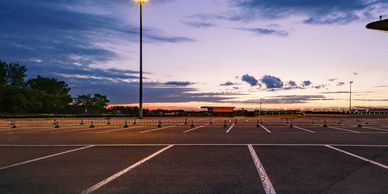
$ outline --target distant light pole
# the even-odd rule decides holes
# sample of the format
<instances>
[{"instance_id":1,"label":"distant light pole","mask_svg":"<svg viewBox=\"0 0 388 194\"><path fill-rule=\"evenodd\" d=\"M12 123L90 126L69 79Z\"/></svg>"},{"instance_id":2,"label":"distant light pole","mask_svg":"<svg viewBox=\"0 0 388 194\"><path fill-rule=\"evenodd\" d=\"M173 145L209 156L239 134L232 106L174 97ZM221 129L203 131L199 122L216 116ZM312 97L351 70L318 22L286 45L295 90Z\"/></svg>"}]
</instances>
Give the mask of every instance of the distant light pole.
<instances>
[{"instance_id":1,"label":"distant light pole","mask_svg":"<svg viewBox=\"0 0 388 194\"><path fill-rule=\"evenodd\" d=\"M259 119L261 117L262 105L262 101L260 99L260 106L259 115Z\"/></svg>"},{"instance_id":2,"label":"distant light pole","mask_svg":"<svg viewBox=\"0 0 388 194\"><path fill-rule=\"evenodd\" d=\"M349 95L350 93L349 104L349 111L351 114L352 110L352 84L355 82L351 81L349 82L350 86L350 90Z\"/></svg>"},{"instance_id":3,"label":"distant light pole","mask_svg":"<svg viewBox=\"0 0 388 194\"><path fill-rule=\"evenodd\" d=\"M140 12L140 69L139 74L140 72L139 81L139 118L142 119L143 117L143 52L143 29L143 16L142 12L143 4L147 3L150 0L135 0L135 2L139 4Z\"/></svg>"}]
</instances>

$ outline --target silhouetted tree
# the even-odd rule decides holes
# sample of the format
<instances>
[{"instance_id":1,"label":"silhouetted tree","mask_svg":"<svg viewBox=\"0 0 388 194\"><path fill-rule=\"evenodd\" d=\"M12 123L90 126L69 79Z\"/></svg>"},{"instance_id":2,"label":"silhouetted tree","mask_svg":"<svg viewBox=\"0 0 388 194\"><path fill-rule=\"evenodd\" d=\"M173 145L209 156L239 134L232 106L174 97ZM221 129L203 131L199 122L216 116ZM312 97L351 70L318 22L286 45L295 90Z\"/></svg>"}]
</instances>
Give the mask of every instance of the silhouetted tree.
<instances>
[{"instance_id":1,"label":"silhouetted tree","mask_svg":"<svg viewBox=\"0 0 388 194\"><path fill-rule=\"evenodd\" d=\"M27 81L26 84L29 89L36 90L44 93L40 94L36 92L32 92L33 94L30 98L40 96L42 97L45 96L45 99L41 99L41 101L45 101L46 109L49 110L54 111L58 111L62 110L68 105L72 102L72 98L69 93L70 89L67 84L63 81L60 81L55 78L50 78L39 76L36 78L34 78ZM39 97L38 99L34 99L39 101ZM47 99L51 99L48 102Z\"/></svg>"},{"instance_id":2,"label":"silhouetted tree","mask_svg":"<svg viewBox=\"0 0 388 194\"><path fill-rule=\"evenodd\" d=\"M6 71L7 63L4 62L0 60L0 88L5 86L6 82Z\"/></svg>"},{"instance_id":3,"label":"silhouetted tree","mask_svg":"<svg viewBox=\"0 0 388 194\"><path fill-rule=\"evenodd\" d=\"M26 67L21 65L17 63L11 63L7 64L5 69L6 71L6 77L5 75L6 80L6 84L15 87L23 87L24 85L24 79L26 76L26 71L27 71Z\"/></svg>"},{"instance_id":4,"label":"silhouetted tree","mask_svg":"<svg viewBox=\"0 0 388 194\"><path fill-rule=\"evenodd\" d=\"M92 112L96 113L100 113L105 111L105 107L108 105L109 101L107 97L107 96L100 94L96 93L98 94L90 95L91 94L85 95L80 95L74 98L74 105L78 106L82 106L84 109L84 113L92 113Z\"/></svg>"}]
</instances>

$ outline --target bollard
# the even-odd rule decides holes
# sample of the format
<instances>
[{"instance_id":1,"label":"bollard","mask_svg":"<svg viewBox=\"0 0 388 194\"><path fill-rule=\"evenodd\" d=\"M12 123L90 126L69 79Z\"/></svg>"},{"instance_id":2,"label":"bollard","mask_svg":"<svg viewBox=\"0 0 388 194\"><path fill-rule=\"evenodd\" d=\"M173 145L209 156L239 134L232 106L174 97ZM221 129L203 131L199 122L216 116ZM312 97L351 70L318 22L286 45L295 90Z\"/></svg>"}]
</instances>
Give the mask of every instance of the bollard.
<instances>
[{"instance_id":1,"label":"bollard","mask_svg":"<svg viewBox=\"0 0 388 194\"><path fill-rule=\"evenodd\" d=\"M82 119L81 118L80 125L84 125L84 120Z\"/></svg>"},{"instance_id":2,"label":"bollard","mask_svg":"<svg viewBox=\"0 0 388 194\"><path fill-rule=\"evenodd\" d=\"M262 125L263 124L263 120L261 118L260 124Z\"/></svg>"},{"instance_id":3,"label":"bollard","mask_svg":"<svg viewBox=\"0 0 388 194\"><path fill-rule=\"evenodd\" d=\"M95 128L94 123L95 122L91 121L89 128Z\"/></svg>"},{"instance_id":4,"label":"bollard","mask_svg":"<svg viewBox=\"0 0 388 194\"><path fill-rule=\"evenodd\" d=\"M17 128L16 125L16 121L14 119L11 123L11 128Z\"/></svg>"},{"instance_id":5,"label":"bollard","mask_svg":"<svg viewBox=\"0 0 388 194\"><path fill-rule=\"evenodd\" d=\"M324 124L323 127L326 128L328 127L327 122L328 121L324 120Z\"/></svg>"},{"instance_id":6,"label":"bollard","mask_svg":"<svg viewBox=\"0 0 388 194\"><path fill-rule=\"evenodd\" d=\"M107 125L110 125L111 124L110 117L108 117L107 120Z\"/></svg>"},{"instance_id":7,"label":"bollard","mask_svg":"<svg viewBox=\"0 0 388 194\"><path fill-rule=\"evenodd\" d=\"M187 125L187 118L185 118L184 124Z\"/></svg>"},{"instance_id":8,"label":"bollard","mask_svg":"<svg viewBox=\"0 0 388 194\"><path fill-rule=\"evenodd\" d=\"M162 128L162 123L159 119L158 123L157 128Z\"/></svg>"},{"instance_id":9,"label":"bollard","mask_svg":"<svg viewBox=\"0 0 388 194\"><path fill-rule=\"evenodd\" d=\"M128 124L127 120L125 120L123 128L128 128Z\"/></svg>"},{"instance_id":10,"label":"bollard","mask_svg":"<svg viewBox=\"0 0 388 194\"><path fill-rule=\"evenodd\" d=\"M260 127L260 123L258 119L257 122L256 127L259 128Z\"/></svg>"},{"instance_id":11,"label":"bollard","mask_svg":"<svg viewBox=\"0 0 388 194\"><path fill-rule=\"evenodd\" d=\"M137 123L135 118L133 124L134 125L138 124Z\"/></svg>"},{"instance_id":12,"label":"bollard","mask_svg":"<svg viewBox=\"0 0 388 194\"><path fill-rule=\"evenodd\" d=\"M212 119L210 119L209 124L212 125L213 123Z\"/></svg>"},{"instance_id":13,"label":"bollard","mask_svg":"<svg viewBox=\"0 0 388 194\"><path fill-rule=\"evenodd\" d=\"M191 127L194 128L195 127L194 122L195 121L191 120Z\"/></svg>"},{"instance_id":14,"label":"bollard","mask_svg":"<svg viewBox=\"0 0 388 194\"><path fill-rule=\"evenodd\" d=\"M227 122L225 118L224 123L224 125L222 126L227 127Z\"/></svg>"},{"instance_id":15,"label":"bollard","mask_svg":"<svg viewBox=\"0 0 388 194\"><path fill-rule=\"evenodd\" d=\"M59 124L59 120L58 122L57 120L54 128L60 128Z\"/></svg>"},{"instance_id":16,"label":"bollard","mask_svg":"<svg viewBox=\"0 0 388 194\"><path fill-rule=\"evenodd\" d=\"M234 124L236 125L237 124L237 120L236 118Z\"/></svg>"},{"instance_id":17,"label":"bollard","mask_svg":"<svg viewBox=\"0 0 388 194\"><path fill-rule=\"evenodd\" d=\"M289 127L292 128L294 127L293 124L290 124Z\"/></svg>"}]
</instances>

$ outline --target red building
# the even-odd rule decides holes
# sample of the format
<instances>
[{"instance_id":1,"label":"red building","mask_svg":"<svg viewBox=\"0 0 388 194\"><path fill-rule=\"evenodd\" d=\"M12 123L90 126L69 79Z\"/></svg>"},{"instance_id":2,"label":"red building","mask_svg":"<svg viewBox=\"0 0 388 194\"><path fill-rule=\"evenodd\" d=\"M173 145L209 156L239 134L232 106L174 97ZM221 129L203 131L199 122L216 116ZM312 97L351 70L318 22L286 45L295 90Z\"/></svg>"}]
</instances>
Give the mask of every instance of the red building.
<instances>
[{"instance_id":1,"label":"red building","mask_svg":"<svg viewBox=\"0 0 388 194\"><path fill-rule=\"evenodd\" d=\"M233 113L235 108L236 107L223 107L209 106L200 107L203 109L208 109L206 110L210 113Z\"/></svg>"}]
</instances>

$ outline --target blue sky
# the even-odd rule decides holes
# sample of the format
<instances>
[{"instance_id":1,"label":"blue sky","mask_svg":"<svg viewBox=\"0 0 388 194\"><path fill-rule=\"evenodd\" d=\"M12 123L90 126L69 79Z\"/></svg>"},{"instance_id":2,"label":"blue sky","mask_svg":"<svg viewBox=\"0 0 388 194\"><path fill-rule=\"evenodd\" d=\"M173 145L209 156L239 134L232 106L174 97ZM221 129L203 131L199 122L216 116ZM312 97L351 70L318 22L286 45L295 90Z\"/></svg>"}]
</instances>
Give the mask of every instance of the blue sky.
<instances>
[{"instance_id":1,"label":"blue sky","mask_svg":"<svg viewBox=\"0 0 388 194\"><path fill-rule=\"evenodd\" d=\"M145 101L149 107L169 107L194 108L204 105L229 105L248 108L257 108L260 100L269 108L290 108L347 107L349 81L354 81L354 106L388 106L388 81L385 74L388 70L386 57L388 50L388 34L364 29L367 23L378 19L379 15L388 15L388 0L325 0L319 1L297 0L152 0L144 6L144 55L145 85L144 93ZM132 0L36 0L32 2L27 0L0 0L0 59L8 61L18 61L28 67L30 77L39 75L56 77L67 82L71 86L73 95L98 92L108 95L114 104L132 104L138 102L138 52L139 12L138 7Z\"/></svg>"}]
</instances>

